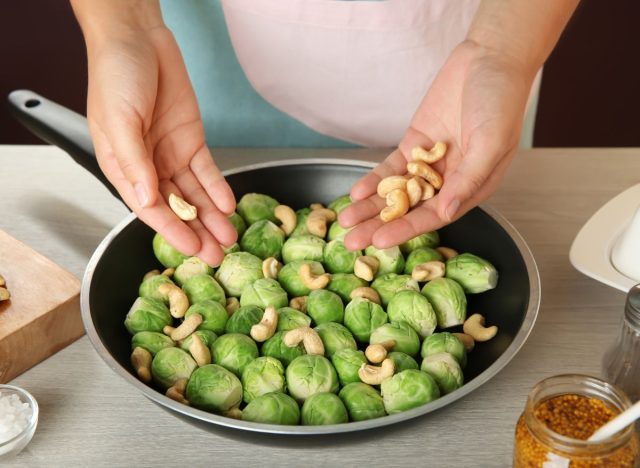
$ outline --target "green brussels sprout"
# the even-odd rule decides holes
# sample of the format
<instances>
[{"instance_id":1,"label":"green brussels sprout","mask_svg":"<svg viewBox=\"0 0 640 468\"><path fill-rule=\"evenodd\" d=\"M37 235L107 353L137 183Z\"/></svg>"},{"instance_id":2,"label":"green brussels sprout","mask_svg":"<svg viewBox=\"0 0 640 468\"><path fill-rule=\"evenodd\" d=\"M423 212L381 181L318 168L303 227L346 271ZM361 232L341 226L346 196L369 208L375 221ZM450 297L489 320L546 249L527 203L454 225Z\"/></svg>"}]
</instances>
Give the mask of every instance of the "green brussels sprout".
<instances>
[{"instance_id":1,"label":"green brussels sprout","mask_svg":"<svg viewBox=\"0 0 640 468\"><path fill-rule=\"evenodd\" d=\"M241 294L240 303L241 306L247 306L254 305L266 309L269 305L276 308L285 307L288 303L288 299L287 294L276 280L269 278L261 278L250 284L246 285Z\"/></svg>"},{"instance_id":2,"label":"green brussels sprout","mask_svg":"<svg viewBox=\"0 0 640 468\"><path fill-rule=\"evenodd\" d=\"M266 220L261 220L250 225L240 240L240 246L242 250L250 253L258 257L263 260L269 257L273 257L280 259L285 237L284 233L277 225L270 221Z\"/></svg>"},{"instance_id":3,"label":"green brussels sprout","mask_svg":"<svg viewBox=\"0 0 640 468\"><path fill-rule=\"evenodd\" d=\"M210 330L197 330L182 341L180 345L180 348L188 352L192 343L194 334L198 336L206 347L210 349L212 345L218 337L216 333Z\"/></svg>"},{"instance_id":4,"label":"green brussels sprout","mask_svg":"<svg viewBox=\"0 0 640 468\"><path fill-rule=\"evenodd\" d=\"M466 293L480 293L495 288L498 280L498 273L495 267L488 261L472 254L468 253L464 253L447 260L445 276L458 282L462 287Z\"/></svg>"},{"instance_id":5,"label":"green brussels sprout","mask_svg":"<svg viewBox=\"0 0 640 468\"><path fill-rule=\"evenodd\" d=\"M322 239L312 235L299 235L294 237L289 237L284 243L282 250L282 258L284 263L290 263L297 260L308 260L321 262L323 259L323 252L326 242Z\"/></svg>"},{"instance_id":6,"label":"green brussels sprout","mask_svg":"<svg viewBox=\"0 0 640 468\"><path fill-rule=\"evenodd\" d=\"M405 256L410 254L414 250L421 247L425 247L434 248L439 245L440 241L439 235L437 231L431 231L433 232L428 232L411 239L400 245L400 250Z\"/></svg>"},{"instance_id":7,"label":"green brussels sprout","mask_svg":"<svg viewBox=\"0 0 640 468\"><path fill-rule=\"evenodd\" d=\"M367 364L367 360L363 351L349 348L344 348L337 351L331 356L331 360L335 368L341 385L346 385L355 382L360 382L358 371L363 364Z\"/></svg>"},{"instance_id":8,"label":"green brussels sprout","mask_svg":"<svg viewBox=\"0 0 640 468\"><path fill-rule=\"evenodd\" d=\"M349 194L345 194L332 201L327 207L335 212L338 216L342 210L343 210L351 204L353 204Z\"/></svg>"},{"instance_id":9,"label":"green brussels sprout","mask_svg":"<svg viewBox=\"0 0 640 468\"><path fill-rule=\"evenodd\" d=\"M314 323L318 325L327 322L342 322L344 314L344 306L340 296L330 291L322 289L311 291L307 299L306 305L307 314L313 319Z\"/></svg>"},{"instance_id":10,"label":"green brussels sprout","mask_svg":"<svg viewBox=\"0 0 640 468\"><path fill-rule=\"evenodd\" d=\"M326 357L315 355L303 355L294 359L286 368L286 381L290 395L295 398L298 402L302 402L315 393L326 392L337 393L339 386L336 372L330 361Z\"/></svg>"},{"instance_id":11,"label":"green brussels sprout","mask_svg":"<svg viewBox=\"0 0 640 468\"><path fill-rule=\"evenodd\" d=\"M206 263L197 257L189 257L182 262L175 270L173 278L176 283L181 286L190 278L197 275L206 275L213 276L213 269Z\"/></svg>"},{"instance_id":12,"label":"green brussels sprout","mask_svg":"<svg viewBox=\"0 0 640 468\"><path fill-rule=\"evenodd\" d=\"M256 280L264 277L262 270L262 260L259 258L247 252L237 252L226 255L214 276L223 288L228 296L236 297L240 297L243 289L247 284L250 284Z\"/></svg>"},{"instance_id":13,"label":"green brussels sprout","mask_svg":"<svg viewBox=\"0 0 640 468\"><path fill-rule=\"evenodd\" d=\"M228 218L231 223L234 227L238 235L238 239L242 237L247 228L246 222L237 212L233 212Z\"/></svg>"},{"instance_id":14,"label":"green brussels sprout","mask_svg":"<svg viewBox=\"0 0 640 468\"><path fill-rule=\"evenodd\" d=\"M361 251L349 251L341 240L332 240L326 244L324 249L323 262L328 271L332 273L353 273L356 259L362 255Z\"/></svg>"},{"instance_id":15,"label":"green brussels sprout","mask_svg":"<svg viewBox=\"0 0 640 468\"><path fill-rule=\"evenodd\" d=\"M219 302L211 300L205 300L192 305L186 311L185 317L198 313L202 316L203 322L198 326L198 330L209 330L219 335L223 334L229 317L225 307L220 304Z\"/></svg>"},{"instance_id":16,"label":"green brussels sprout","mask_svg":"<svg viewBox=\"0 0 640 468\"><path fill-rule=\"evenodd\" d=\"M385 249L378 249L373 246L370 246L365 249L365 255L375 257L379 262L379 266L375 276L377 277L392 273L398 274L402 273L405 265L405 260L403 255L398 246Z\"/></svg>"},{"instance_id":17,"label":"green brussels sprout","mask_svg":"<svg viewBox=\"0 0 640 468\"><path fill-rule=\"evenodd\" d=\"M254 399L264 394L278 391L283 392L285 389L284 367L278 359L272 357L264 356L258 358L246 365L242 373L243 398L246 403L250 403Z\"/></svg>"},{"instance_id":18,"label":"green brussels sprout","mask_svg":"<svg viewBox=\"0 0 640 468\"><path fill-rule=\"evenodd\" d=\"M163 328L172 323L172 318L168 309L162 301L156 299L139 297L134 302L127 314L125 319L124 324L130 334L134 335L139 332L144 331L151 331L162 332Z\"/></svg>"},{"instance_id":19,"label":"green brussels sprout","mask_svg":"<svg viewBox=\"0 0 640 468\"><path fill-rule=\"evenodd\" d=\"M395 374L390 378L383 381L381 385L381 392L385 409L388 414L394 414L412 409L430 402L440 397L439 387L433 377L427 373L420 370L412 369L408 369Z\"/></svg>"},{"instance_id":20,"label":"green brussels sprout","mask_svg":"<svg viewBox=\"0 0 640 468\"><path fill-rule=\"evenodd\" d=\"M151 372L154 381L163 388L166 389L174 385L179 379L189 379L193 371L198 367L195 361L189 353L177 347L168 347L162 349L157 352L152 361Z\"/></svg>"},{"instance_id":21,"label":"green brussels sprout","mask_svg":"<svg viewBox=\"0 0 640 468\"><path fill-rule=\"evenodd\" d=\"M205 274L201 274L190 277L181 287L187 296L191 305L207 300L210 300L218 302L225 306L226 302L225 292L221 286L212 276Z\"/></svg>"},{"instance_id":22,"label":"green brussels sprout","mask_svg":"<svg viewBox=\"0 0 640 468\"><path fill-rule=\"evenodd\" d=\"M411 275L415 266L422 263L433 261L443 261L443 256L439 252L434 249L427 247L420 247L410 252L406 260L405 264L404 273Z\"/></svg>"},{"instance_id":23,"label":"green brussels sprout","mask_svg":"<svg viewBox=\"0 0 640 468\"><path fill-rule=\"evenodd\" d=\"M138 347L142 347L154 355L162 349L169 347L174 347L176 344L170 337L162 333L151 331L142 331L133 335L131 343L132 347L132 350Z\"/></svg>"},{"instance_id":24,"label":"green brussels sprout","mask_svg":"<svg viewBox=\"0 0 640 468\"><path fill-rule=\"evenodd\" d=\"M299 273L300 267L304 264L310 264L312 273L315 275L319 275L325 273L324 269L321 263L313 261L294 261L285 265L284 265L278 274L278 280L287 293L294 297L310 295L308 294L312 291L304 285Z\"/></svg>"},{"instance_id":25,"label":"green brussels sprout","mask_svg":"<svg viewBox=\"0 0 640 468\"><path fill-rule=\"evenodd\" d=\"M255 193L248 193L241 197L237 205L237 211L242 218L250 225L262 220L268 220L274 222L278 221L274 213L275 208L279 205L279 202L273 198L267 195Z\"/></svg>"},{"instance_id":26,"label":"green brussels sprout","mask_svg":"<svg viewBox=\"0 0 640 468\"><path fill-rule=\"evenodd\" d=\"M419 369L419 365L415 359L405 353L396 351L392 351L386 356L394 361L395 369L396 373L402 372L402 371L410 369Z\"/></svg>"},{"instance_id":27,"label":"green brussels sprout","mask_svg":"<svg viewBox=\"0 0 640 468\"><path fill-rule=\"evenodd\" d=\"M397 293L393 296L389 302L387 310L388 318L391 323L402 321L406 322L413 327L420 337L425 338L432 334L437 325L437 320L436 315L429 301L419 292L411 290L404 290Z\"/></svg>"},{"instance_id":28,"label":"green brussels sprout","mask_svg":"<svg viewBox=\"0 0 640 468\"><path fill-rule=\"evenodd\" d=\"M420 340L418 335L414 329L406 322L397 322L395 323L388 323L381 326L376 329L371 333L370 344L380 343L389 340L394 340L396 343L392 350L402 352L412 356L417 356L420 349Z\"/></svg>"},{"instance_id":29,"label":"green brussels sprout","mask_svg":"<svg viewBox=\"0 0 640 468\"><path fill-rule=\"evenodd\" d=\"M386 415L382 396L371 386L360 382L346 384L340 391L339 396L347 410L352 421L359 421L382 417Z\"/></svg>"},{"instance_id":30,"label":"green brussels sprout","mask_svg":"<svg viewBox=\"0 0 640 468\"><path fill-rule=\"evenodd\" d=\"M331 279L326 289L339 295L344 302L348 303L351 299L350 295L353 290L359 287L369 286L367 282L351 273L336 273L331 276Z\"/></svg>"},{"instance_id":31,"label":"green brussels sprout","mask_svg":"<svg viewBox=\"0 0 640 468\"><path fill-rule=\"evenodd\" d=\"M447 278L436 278L426 283L422 289L422 293L432 305L437 317L439 328L447 328L462 324L466 318L467 300L463 288L454 280Z\"/></svg>"},{"instance_id":32,"label":"green brussels sprout","mask_svg":"<svg viewBox=\"0 0 640 468\"><path fill-rule=\"evenodd\" d=\"M195 370L190 378L186 388L186 397L192 406L211 412L221 413L237 406L242 402L242 386L240 381L237 376L223 367L215 364L210 364L201 367Z\"/></svg>"},{"instance_id":33,"label":"green brussels sprout","mask_svg":"<svg viewBox=\"0 0 640 468\"><path fill-rule=\"evenodd\" d=\"M340 323L332 322L325 322L315 327L324 345L326 355L330 357L337 351L343 349L357 349L356 341L350 331Z\"/></svg>"},{"instance_id":34,"label":"green brussels sprout","mask_svg":"<svg viewBox=\"0 0 640 468\"><path fill-rule=\"evenodd\" d=\"M300 410L297 402L287 394L280 392L273 392L259 396L251 401L242 411L242 420L269 424L292 425L299 425L300 417Z\"/></svg>"},{"instance_id":35,"label":"green brussels sprout","mask_svg":"<svg viewBox=\"0 0 640 468\"><path fill-rule=\"evenodd\" d=\"M138 293L140 297L144 297L159 300L168 305L168 300L167 296L159 293L158 289L161 284L174 284L172 280L166 275L159 274L150 277L143 281L140 285Z\"/></svg>"},{"instance_id":36,"label":"green brussels sprout","mask_svg":"<svg viewBox=\"0 0 640 468\"><path fill-rule=\"evenodd\" d=\"M310 234L306 225L307 218L312 209L309 208L303 208L296 211L296 216L297 220L296 227L290 235L290 237L294 237L302 235L308 235Z\"/></svg>"},{"instance_id":37,"label":"green brussels sprout","mask_svg":"<svg viewBox=\"0 0 640 468\"><path fill-rule=\"evenodd\" d=\"M370 338L371 332L384 324L388 322L388 316L380 305L370 301L361 297L357 297L347 304L344 314L344 324L356 338L360 343L368 343Z\"/></svg>"},{"instance_id":38,"label":"green brussels sprout","mask_svg":"<svg viewBox=\"0 0 640 468\"><path fill-rule=\"evenodd\" d=\"M187 257L169 244L160 234L156 233L154 236L152 243L154 253L159 262L166 268L175 268L181 264Z\"/></svg>"},{"instance_id":39,"label":"green brussels sprout","mask_svg":"<svg viewBox=\"0 0 640 468\"><path fill-rule=\"evenodd\" d=\"M250 333L252 326L260 322L265 312L260 307L253 305L248 306L242 306L236 310L234 314L228 317L225 327L225 333L238 333L246 335L250 335Z\"/></svg>"},{"instance_id":40,"label":"green brussels sprout","mask_svg":"<svg viewBox=\"0 0 640 468\"><path fill-rule=\"evenodd\" d=\"M277 331L288 331L294 329L311 325L311 318L307 315L295 309L288 307L284 307L279 309L278 310L278 318Z\"/></svg>"},{"instance_id":41,"label":"green brussels sprout","mask_svg":"<svg viewBox=\"0 0 640 468\"><path fill-rule=\"evenodd\" d=\"M332 222L330 226L328 231L327 236L328 241L338 240L343 241L346 236L353 228L343 228L337 220Z\"/></svg>"},{"instance_id":42,"label":"green brussels sprout","mask_svg":"<svg viewBox=\"0 0 640 468\"><path fill-rule=\"evenodd\" d=\"M424 340L421 347L421 357L424 358L431 355L445 352L450 354L457 360L461 367L465 368L467 360L467 355L465 347L461 340L454 335L448 332L438 332L440 333L435 333Z\"/></svg>"},{"instance_id":43,"label":"green brussels sprout","mask_svg":"<svg viewBox=\"0 0 640 468\"><path fill-rule=\"evenodd\" d=\"M372 282L371 287L377 291L381 299L382 305L386 308L393 296L398 292L404 290L410 290L419 291L418 282L412 279L410 275L401 275L390 273L378 277Z\"/></svg>"},{"instance_id":44,"label":"green brussels sprout","mask_svg":"<svg viewBox=\"0 0 640 468\"><path fill-rule=\"evenodd\" d=\"M211 348L214 363L220 365L239 376L248 364L258 357L259 353L256 343L249 337L243 334L237 333L229 333L219 337L213 344Z\"/></svg>"},{"instance_id":45,"label":"green brussels sprout","mask_svg":"<svg viewBox=\"0 0 640 468\"><path fill-rule=\"evenodd\" d=\"M301 421L303 425L324 425L348 423L348 414L343 402L335 393L316 393L307 398L302 406L301 417Z\"/></svg>"},{"instance_id":46,"label":"green brussels sprout","mask_svg":"<svg viewBox=\"0 0 640 468\"><path fill-rule=\"evenodd\" d=\"M305 354L305 351L302 343L301 343L294 347L289 347L283 343L283 338L285 331L278 331L270 338L263 343L261 350L263 356L269 356L277 359L281 361L285 367L289 365L295 359Z\"/></svg>"},{"instance_id":47,"label":"green brussels sprout","mask_svg":"<svg viewBox=\"0 0 640 468\"><path fill-rule=\"evenodd\" d=\"M221 246L224 254L227 255L231 253L241 252L241 250L240 246L237 242L232 244L232 245L227 247Z\"/></svg>"},{"instance_id":48,"label":"green brussels sprout","mask_svg":"<svg viewBox=\"0 0 640 468\"><path fill-rule=\"evenodd\" d=\"M447 394L463 386L464 378L462 370L457 360L449 353L443 352L430 355L424 358L421 365L421 370L431 375L437 383L441 394Z\"/></svg>"}]
</instances>

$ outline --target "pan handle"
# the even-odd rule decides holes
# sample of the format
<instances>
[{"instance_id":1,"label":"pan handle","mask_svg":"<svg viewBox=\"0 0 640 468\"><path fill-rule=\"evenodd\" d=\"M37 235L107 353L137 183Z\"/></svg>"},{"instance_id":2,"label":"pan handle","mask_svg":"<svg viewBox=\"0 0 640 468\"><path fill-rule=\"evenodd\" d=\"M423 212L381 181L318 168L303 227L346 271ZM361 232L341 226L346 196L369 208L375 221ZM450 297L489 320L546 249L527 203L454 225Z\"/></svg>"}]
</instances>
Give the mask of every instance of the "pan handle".
<instances>
[{"instance_id":1,"label":"pan handle","mask_svg":"<svg viewBox=\"0 0 640 468\"><path fill-rule=\"evenodd\" d=\"M73 160L93 175L118 199L122 202L122 198L100 169L97 161L86 118L79 114L65 107L45 98L30 90L15 90L9 94L8 99L10 111L15 118L34 134L46 142L58 146L69 154Z\"/></svg>"}]
</instances>

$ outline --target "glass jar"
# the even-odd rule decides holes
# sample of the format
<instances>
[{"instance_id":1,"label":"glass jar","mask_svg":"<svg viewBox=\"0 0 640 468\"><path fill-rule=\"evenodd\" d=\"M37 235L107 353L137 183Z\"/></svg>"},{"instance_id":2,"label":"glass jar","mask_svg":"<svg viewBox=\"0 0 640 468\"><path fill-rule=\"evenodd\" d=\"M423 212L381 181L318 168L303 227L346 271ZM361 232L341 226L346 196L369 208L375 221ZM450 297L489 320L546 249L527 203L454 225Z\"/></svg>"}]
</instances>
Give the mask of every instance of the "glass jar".
<instances>
[{"instance_id":1,"label":"glass jar","mask_svg":"<svg viewBox=\"0 0 640 468\"><path fill-rule=\"evenodd\" d=\"M631 405L629 398L618 388L599 379L582 375L567 374L548 378L535 385L529 393L525 408L516 425L513 467L528 467L561 468L593 467L598 466L605 467L630 468L637 467L640 454L637 437L632 425L601 442L590 442L586 440L598 427Z\"/></svg>"}]
</instances>

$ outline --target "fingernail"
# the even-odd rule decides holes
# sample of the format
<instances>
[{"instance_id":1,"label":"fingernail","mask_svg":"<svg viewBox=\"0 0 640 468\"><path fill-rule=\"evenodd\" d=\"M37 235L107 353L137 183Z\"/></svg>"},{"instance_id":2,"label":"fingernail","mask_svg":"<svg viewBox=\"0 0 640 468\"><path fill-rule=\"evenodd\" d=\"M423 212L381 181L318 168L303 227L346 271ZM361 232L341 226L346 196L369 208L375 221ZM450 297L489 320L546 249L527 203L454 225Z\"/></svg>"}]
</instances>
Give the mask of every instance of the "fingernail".
<instances>
[{"instance_id":1,"label":"fingernail","mask_svg":"<svg viewBox=\"0 0 640 468\"><path fill-rule=\"evenodd\" d=\"M451 221L454 217L458 210L460 206L460 202L457 200L453 200L448 206L445 211L445 215L448 221Z\"/></svg>"},{"instance_id":2,"label":"fingernail","mask_svg":"<svg viewBox=\"0 0 640 468\"><path fill-rule=\"evenodd\" d=\"M134 190L135 190L139 205L143 208L147 206L148 200L148 193L145 187L142 183L136 183L134 186Z\"/></svg>"}]
</instances>

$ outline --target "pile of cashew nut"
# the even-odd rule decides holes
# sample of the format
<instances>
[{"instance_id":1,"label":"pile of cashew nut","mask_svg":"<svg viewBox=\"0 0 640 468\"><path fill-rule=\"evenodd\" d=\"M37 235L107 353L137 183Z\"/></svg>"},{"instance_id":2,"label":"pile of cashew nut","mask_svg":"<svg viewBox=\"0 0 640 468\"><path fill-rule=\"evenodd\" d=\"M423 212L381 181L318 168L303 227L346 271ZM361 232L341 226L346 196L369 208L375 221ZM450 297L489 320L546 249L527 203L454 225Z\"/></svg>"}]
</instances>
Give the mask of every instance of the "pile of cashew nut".
<instances>
[{"instance_id":1,"label":"pile of cashew nut","mask_svg":"<svg viewBox=\"0 0 640 468\"><path fill-rule=\"evenodd\" d=\"M6 282L3 276L1 274L0 276L0 302L5 301L10 299L11 295L9 291L6 287Z\"/></svg>"}]
</instances>

